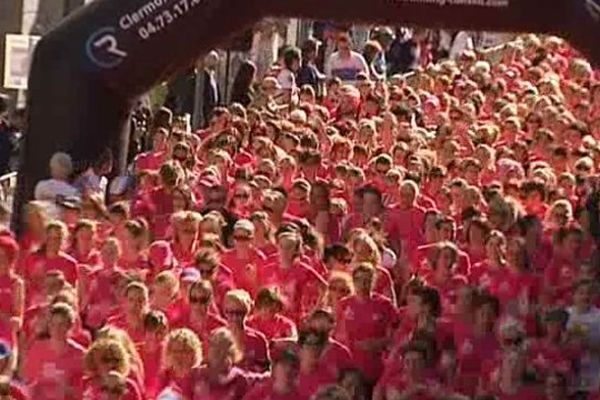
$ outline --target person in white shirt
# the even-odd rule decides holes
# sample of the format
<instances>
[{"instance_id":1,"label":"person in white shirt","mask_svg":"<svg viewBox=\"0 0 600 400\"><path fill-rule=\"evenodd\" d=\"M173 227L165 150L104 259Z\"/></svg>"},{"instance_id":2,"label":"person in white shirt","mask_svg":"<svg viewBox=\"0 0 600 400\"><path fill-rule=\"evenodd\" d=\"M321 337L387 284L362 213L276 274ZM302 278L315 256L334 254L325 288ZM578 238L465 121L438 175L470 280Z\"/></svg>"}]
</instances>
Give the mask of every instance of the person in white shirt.
<instances>
[{"instance_id":1,"label":"person in white shirt","mask_svg":"<svg viewBox=\"0 0 600 400\"><path fill-rule=\"evenodd\" d=\"M50 179L40 181L36 186L34 192L34 196L36 200L54 202L61 197L79 197L80 195L79 191L68 182L68 180L72 172L72 162L71 158L68 154L61 152L57 152L52 156L49 164L50 170Z\"/></svg>"},{"instance_id":2,"label":"person in white shirt","mask_svg":"<svg viewBox=\"0 0 600 400\"><path fill-rule=\"evenodd\" d=\"M456 61L463 52L474 49L474 43L473 38L470 32L466 31L461 31L456 34L449 50L449 58Z\"/></svg>"},{"instance_id":3,"label":"person in white shirt","mask_svg":"<svg viewBox=\"0 0 600 400\"><path fill-rule=\"evenodd\" d=\"M369 76L369 68L363 56L356 52L352 51L350 35L346 32L342 32L338 34L337 41L338 50L332 54L325 64L325 71L327 78L331 78L335 77L339 78L346 83L354 83L358 74L361 72Z\"/></svg>"},{"instance_id":4,"label":"person in white shirt","mask_svg":"<svg viewBox=\"0 0 600 400\"><path fill-rule=\"evenodd\" d=\"M583 350L583 354L580 361L580 370L577 385L577 390L584 392L594 392L598 390L600 386L600 310L594 306L592 301L594 289L594 283L590 280L581 280L574 285L573 300L573 306L568 308L569 318L567 327L569 334L573 339L581 342Z\"/></svg>"}]
</instances>

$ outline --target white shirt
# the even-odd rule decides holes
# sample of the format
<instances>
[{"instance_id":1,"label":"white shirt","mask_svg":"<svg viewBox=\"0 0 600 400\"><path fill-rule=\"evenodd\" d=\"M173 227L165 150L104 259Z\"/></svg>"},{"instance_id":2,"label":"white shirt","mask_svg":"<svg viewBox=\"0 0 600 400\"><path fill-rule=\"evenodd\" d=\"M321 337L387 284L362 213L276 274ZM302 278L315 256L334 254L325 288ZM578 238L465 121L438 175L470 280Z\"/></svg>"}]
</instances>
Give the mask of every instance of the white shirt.
<instances>
[{"instance_id":1,"label":"white shirt","mask_svg":"<svg viewBox=\"0 0 600 400\"><path fill-rule=\"evenodd\" d=\"M54 202L58 196L67 197L79 197L80 195L79 191L74 187L68 183L64 181L53 179L49 179L38 182L36 186L34 192L34 196L36 200L42 200Z\"/></svg>"},{"instance_id":2,"label":"white shirt","mask_svg":"<svg viewBox=\"0 0 600 400\"><path fill-rule=\"evenodd\" d=\"M296 88L296 82L294 74L289 69L285 68L280 71L280 72L277 77L277 80L279 84L283 90L292 90Z\"/></svg>"},{"instance_id":3,"label":"white shirt","mask_svg":"<svg viewBox=\"0 0 600 400\"><path fill-rule=\"evenodd\" d=\"M449 52L449 58L454 60L458 58L464 51L469 50L473 50L474 46L473 40L471 36L468 32L461 31L455 37Z\"/></svg>"},{"instance_id":4,"label":"white shirt","mask_svg":"<svg viewBox=\"0 0 600 400\"><path fill-rule=\"evenodd\" d=\"M597 346L600 344L600 310L593 306L590 310L584 313L580 313L573 307L568 308L569 318L567 329L571 330L575 329L580 332L584 332L586 341L592 345ZM597 391L600 385L600 355L585 351L581 359L581 369L578 381L578 389L584 391Z\"/></svg>"},{"instance_id":5,"label":"white shirt","mask_svg":"<svg viewBox=\"0 0 600 400\"><path fill-rule=\"evenodd\" d=\"M328 78L336 77L340 78L343 82L351 83L355 81L357 75L361 72L365 72L369 77L369 68L363 56L357 52L351 51L349 57L342 57L339 51L335 51L330 57L325 68L325 73Z\"/></svg>"}]
</instances>

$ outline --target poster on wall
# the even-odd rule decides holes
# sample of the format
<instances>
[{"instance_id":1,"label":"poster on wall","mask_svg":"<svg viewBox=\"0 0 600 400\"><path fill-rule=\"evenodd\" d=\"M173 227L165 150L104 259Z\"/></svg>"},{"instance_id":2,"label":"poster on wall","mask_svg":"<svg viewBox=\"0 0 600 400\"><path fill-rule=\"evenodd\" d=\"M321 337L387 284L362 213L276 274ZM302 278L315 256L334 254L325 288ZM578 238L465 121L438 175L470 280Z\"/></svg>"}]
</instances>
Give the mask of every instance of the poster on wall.
<instances>
[{"instance_id":1,"label":"poster on wall","mask_svg":"<svg viewBox=\"0 0 600 400\"><path fill-rule=\"evenodd\" d=\"M29 71L35 47L41 36L13 34L7 34L5 40L5 54L4 77L4 88L11 89L26 90L28 81Z\"/></svg>"}]
</instances>

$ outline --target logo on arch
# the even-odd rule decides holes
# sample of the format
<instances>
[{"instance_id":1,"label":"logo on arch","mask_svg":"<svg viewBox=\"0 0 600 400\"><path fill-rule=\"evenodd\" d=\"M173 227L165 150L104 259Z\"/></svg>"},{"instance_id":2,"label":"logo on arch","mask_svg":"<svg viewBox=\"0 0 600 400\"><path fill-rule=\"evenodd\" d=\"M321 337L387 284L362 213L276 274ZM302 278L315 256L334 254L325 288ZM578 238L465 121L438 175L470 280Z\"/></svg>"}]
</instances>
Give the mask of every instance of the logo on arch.
<instances>
[{"instance_id":1,"label":"logo on arch","mask_svg":"<svg viewBox=\"0 0 600 400\"><path fill-rule=\"evenodd\" d=\"M91 61L103 68L112 68L117 66L129 55L121 48L119 43L115 34L116 30L112 27L106 27L100 29L92 34L88 39L86 43L86 52Z\"/></svg>"}]
</instances>

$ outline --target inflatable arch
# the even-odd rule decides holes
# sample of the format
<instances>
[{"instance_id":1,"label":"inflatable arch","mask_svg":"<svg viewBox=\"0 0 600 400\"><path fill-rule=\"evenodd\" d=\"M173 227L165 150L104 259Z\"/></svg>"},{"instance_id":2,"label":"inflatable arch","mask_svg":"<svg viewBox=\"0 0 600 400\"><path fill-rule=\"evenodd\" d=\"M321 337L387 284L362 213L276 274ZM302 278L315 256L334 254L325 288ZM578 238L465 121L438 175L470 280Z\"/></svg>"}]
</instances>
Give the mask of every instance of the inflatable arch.
<instances>
[{"instance_id":1,"label":"inflatable arch","mask_svg":"<svg viewBox=\"0 0 600 400\"><path fill-rule=\"evenodd\" d=\"M31 198L35 183L46 176L49 157L58 149L70 152L77 163L93 160L107 145L114 149L118 168L124 170L128 139L127 123L132 105L136 98L162 79L166 78L181 68L190 65L201 55L235 33L264 17L272 16L397 24L404 23L424 26L457 29L538 32L557 34L566 38L596 65L600 65L600 0L96 0L69 17L59 26L41 39L35 52L29 81L28 124L15 204L14 221L19 221L22 204Z\"/></svg>"}]
</instances>

